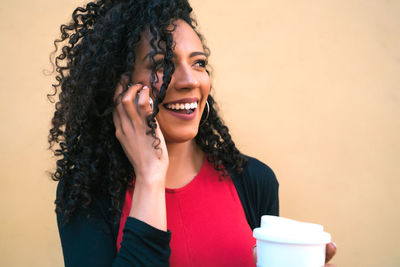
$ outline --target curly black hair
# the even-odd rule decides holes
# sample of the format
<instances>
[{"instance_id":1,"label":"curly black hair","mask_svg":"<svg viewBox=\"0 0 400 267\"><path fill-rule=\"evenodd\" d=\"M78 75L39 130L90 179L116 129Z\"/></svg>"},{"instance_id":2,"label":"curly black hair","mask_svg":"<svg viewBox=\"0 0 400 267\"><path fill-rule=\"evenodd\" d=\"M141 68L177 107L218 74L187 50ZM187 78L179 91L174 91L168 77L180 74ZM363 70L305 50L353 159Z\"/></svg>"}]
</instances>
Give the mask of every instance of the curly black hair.
<instances>
[{"instance_id":1,"label":"curly black hair","mask_svg":"<svg viewBox=\"0 0 400 267\"><path fill-rule=\"evenodd\" d=\"M135 49L139 44L143 30L150 30L152 37L150 44L155 53L151 56L153 61L156 51L164 53L163 67L164 71L162 85L155 99L154 111L147 119L147 123L150 128L149 132L155 139L155 117L158 112L158 103L162 103L174 70L173 57L173 41L172 36L174 21L180 19L188 23L201 39L205 52L210 54L202 36L196 29L198 23L192 16L192 9L186 0L100 0L87 3L84 7L79 7L74 10L71 22L60 26L61 37L55 40L54 62L56 74L54 88L54 92L47 96L54 103L54 97L58 95L48 141L57 158L56 169L51 178L59 183L59 191L55 202L56 212L62 216L64 221L68 221L78 208L84 208L90 216L90 207L98 193L107 196L110 216L117 221L120 215L124 190L134 175L134 170L116 137L112 116L112 111L115 105L113 98L117 84L123 75L131 77L134 70ZM209 94L208 101L210 109L207 120L202 119L195 141L207 155L207 159L214 164L215 169L222 172L223 176L228 174L224 166L241 173L247 161L234 144L227 128L217 113L217 108L213 97ZM153 69L151 79L153 90L157 81L156 70Z\"/></svg>"}]
</instances>

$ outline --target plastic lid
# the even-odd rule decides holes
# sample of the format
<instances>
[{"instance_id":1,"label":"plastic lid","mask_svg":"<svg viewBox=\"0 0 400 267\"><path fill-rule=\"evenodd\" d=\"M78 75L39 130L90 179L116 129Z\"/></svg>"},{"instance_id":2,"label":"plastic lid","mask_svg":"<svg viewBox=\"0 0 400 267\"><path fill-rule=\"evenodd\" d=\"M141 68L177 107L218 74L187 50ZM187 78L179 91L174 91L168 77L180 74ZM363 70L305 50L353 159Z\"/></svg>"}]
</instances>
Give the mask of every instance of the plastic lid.
<instances>
[{"instance_id":1,"label":"plastic lid","mask_svg":"<svg viewBox=\"0 0 400 267\"><path fill-rule=\"evenodd\" d=\"M268 215L264 215L261 219L261 227L253 230L253 235L256 239L274 242L296 244L306 244L310 245L321 244L326 244L331 242L331 235L328 233L323 231L323 226L316 224L302 222L286 218Z\"/></svg>"}]
</instances>

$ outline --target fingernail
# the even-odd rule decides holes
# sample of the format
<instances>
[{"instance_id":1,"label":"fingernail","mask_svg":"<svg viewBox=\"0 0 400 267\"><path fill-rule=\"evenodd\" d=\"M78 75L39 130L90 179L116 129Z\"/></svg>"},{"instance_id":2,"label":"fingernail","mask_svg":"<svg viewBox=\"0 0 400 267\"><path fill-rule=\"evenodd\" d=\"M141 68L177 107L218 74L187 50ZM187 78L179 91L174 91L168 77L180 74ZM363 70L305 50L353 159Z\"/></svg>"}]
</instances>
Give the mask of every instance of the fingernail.
<instances>
[{"instance_id":1,"label":"fingernail","mask_svg":"<svg viewBox=\"0 0 400 267\"><path fill-rule=\"evenodd\" d=\"M145 90L149 89L148 86L144 86L143 89Z\"/></svg>"},{"instance_id":2,"label":"fingernail","mask_svg":"<svg viewBox=\"0 0 400 267\"><path fill-rule=\"evenodd\" d=\"M337 247L336 243L332 242L331 243L336 249Z\"/></svg>"}]
</instances>

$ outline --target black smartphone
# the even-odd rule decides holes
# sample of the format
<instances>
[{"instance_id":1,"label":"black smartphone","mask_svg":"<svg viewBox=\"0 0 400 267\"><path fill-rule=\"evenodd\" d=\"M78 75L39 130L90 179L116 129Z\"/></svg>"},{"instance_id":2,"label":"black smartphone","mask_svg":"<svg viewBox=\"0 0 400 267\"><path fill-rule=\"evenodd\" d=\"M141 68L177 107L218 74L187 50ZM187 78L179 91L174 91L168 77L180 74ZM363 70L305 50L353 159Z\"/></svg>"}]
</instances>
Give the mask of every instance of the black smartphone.
<instances>
[{"instance_id":1,"label":"black smartphone","mask_svg":"<svg viewBox=\"0 0 400 267\"><path fill-rule=\"evenodd\" d=\"M137 110L140 116L140 111L138 105L138 103L139 91L136 96L134 101L136 105L137 109ZM152 110L153 110L153 101L151 97L149 97L149 103Z\"/></svg>"}]
</instances>

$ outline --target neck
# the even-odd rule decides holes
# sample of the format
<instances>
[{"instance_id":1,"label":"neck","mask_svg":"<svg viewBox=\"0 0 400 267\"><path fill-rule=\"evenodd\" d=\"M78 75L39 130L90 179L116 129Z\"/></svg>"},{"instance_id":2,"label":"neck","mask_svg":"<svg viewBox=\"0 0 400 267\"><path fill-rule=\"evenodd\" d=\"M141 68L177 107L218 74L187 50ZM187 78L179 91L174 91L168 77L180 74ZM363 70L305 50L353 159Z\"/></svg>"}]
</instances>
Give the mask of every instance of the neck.
<instances>
[{"instance_id":1,"label":"neck","mask_svg":"<svg viewBox=\"0 0 400 267\"><path fill-rule=\"evenodd\" d=\"M186 142L180 143L166 143L169 159L169 165L166 178L166 187L171 189L175 188L179 188L184 186L190 182L197 174L200 170L203 163L204 153L197 145L194 140L191 140Z\"/></svg>"}]
</instances>

